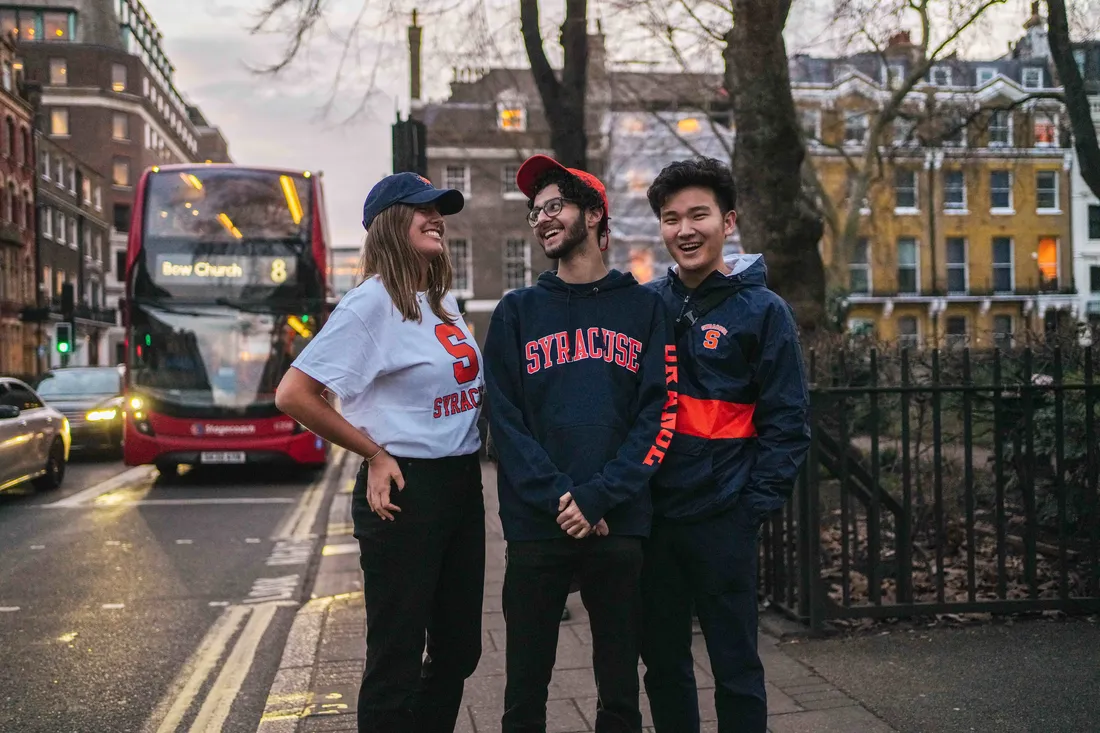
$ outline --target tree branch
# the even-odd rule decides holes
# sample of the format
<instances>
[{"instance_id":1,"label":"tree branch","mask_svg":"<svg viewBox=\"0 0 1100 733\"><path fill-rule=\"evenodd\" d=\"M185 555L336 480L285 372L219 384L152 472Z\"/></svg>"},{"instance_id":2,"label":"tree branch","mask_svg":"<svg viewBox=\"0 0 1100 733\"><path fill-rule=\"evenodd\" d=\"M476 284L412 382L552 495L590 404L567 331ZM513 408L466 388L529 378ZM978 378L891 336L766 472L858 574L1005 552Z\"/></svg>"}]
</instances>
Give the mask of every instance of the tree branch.
<instances>
[{"instance_id":1,"label":"tree branch","mask_svg":"<svg viewBox=\"0 0 1100 733\"><path fill-rule=\"evenodd\" d=\"M1048 0L1049 22L1049 37L1052 55L1064 91L1065 103L1070 121L1082 176L1094 195L1100 197L1100 143L1092 120L1089 99L1072 51L1065 0Z\"/></svg>"},{"instance_id":2,"label":"tree branch","mask_svg":"<svg viewBox=\"0 0 1100 733\"><path fill-rule=\"evenodd\" d=\"M561 85L554 73L544 49L539 20L539 8L537 0L520 0L520 10L521 32L533 75L548 116L552 114L551 109L557 105L561 90Z\"/></svg>"}]
</instances>

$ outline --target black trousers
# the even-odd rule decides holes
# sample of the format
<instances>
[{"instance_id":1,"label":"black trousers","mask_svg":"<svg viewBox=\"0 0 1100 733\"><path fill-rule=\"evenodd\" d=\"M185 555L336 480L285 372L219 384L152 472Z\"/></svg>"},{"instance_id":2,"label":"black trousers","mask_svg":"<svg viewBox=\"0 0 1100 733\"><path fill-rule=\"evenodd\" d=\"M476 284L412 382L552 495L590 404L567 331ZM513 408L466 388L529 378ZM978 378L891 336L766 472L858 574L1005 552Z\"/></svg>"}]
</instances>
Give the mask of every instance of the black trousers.
<instances>
[{"instance_id":1,"label":"black trousers","mask_svg":"<svg viewBox=\"0 0 1100 733\"><path fill-rule=\"evenodd\" d=\"M481 628L485 557L484 503L478 455L431 460L397 458L405 481L405 490L391 490L391 501L402 509L391 523L371 512L366 496L366 468L361 469L353 494L353 522L361 553L367 621L366 665L358 699L358 728L361 733L452 733L461 703L465 679L475 671L481 654Z\"/></svg>"},{"instance_id":2,"label":"black trousers","mask_svg":"<svg viewBox=\"0 0 1100 733\"><path fill-rule=\"evenodd\" d=\"M657 733L700 733L700 718L692 650L692 612L694 606L704 637L715 682L715 700L719 733L766 733L767 709L763 667L757 649L758 616L756 586L758 522L742 504L724 513L698 522L678 523L655 520L646 548L643 582L644 611L642 656L646 669L644 680Z\"/></svg>"},{"instance_id":3,"label":"black trousers","mask_svg":"<svg viewBox=\"0 0 1100 733\"><path fill-rule=\"evenodd\" d=\"M640 733L641 717L639 708L638 643L641 629L640 576L642 561L642 539L634 537L589 537L578 541L563 534L561 539L509 542L503 594L503 608L506 621L506 673L505 710L502 721L502 733L546 733L546 703L555 660L561 616L574 578L578 581L582 601L589 613L593 646L593 663L598 700L595 727L597 733Z\"/></svg>"}]
</instances>

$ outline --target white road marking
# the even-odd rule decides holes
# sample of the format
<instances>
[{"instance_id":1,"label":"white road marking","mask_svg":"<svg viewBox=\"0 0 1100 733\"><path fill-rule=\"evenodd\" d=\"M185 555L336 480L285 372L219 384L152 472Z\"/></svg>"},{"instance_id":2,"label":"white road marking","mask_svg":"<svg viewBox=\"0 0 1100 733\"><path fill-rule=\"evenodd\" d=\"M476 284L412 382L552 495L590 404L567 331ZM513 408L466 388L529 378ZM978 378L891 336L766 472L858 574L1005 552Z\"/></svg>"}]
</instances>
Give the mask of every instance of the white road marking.
<instances>
[{"instance_id":1,"label":"white road marking","mask_svg":"<svg viewBox=\"0 0 1100 733\"><path fill-rule=\"evenodd\" d=\"M102 609L107 610L119 610L125 608L125 603L106 603L101 606Z\"/></svg>"},{"instance_id":2,"label":"white road marking","mask_svg":"<svg viewBox=\"0 0 1100 733\"><path fill-rule=\"evenodd\" d=\"M152 482L159 474L155 467L149 466L138 466L123 472L113 477L61 500L45 505L56 508L76 508L84 506L102 496L111 492L138 485L147 481Z\"/></svg>"},{"instance_id":3,"label":"white road marking","mask_svg":"<svg viewBox=\"0 0 1100 733\"><path fill-rule=\"evenodd\" d=\"M207 604L211 607L227 607L230 603L227 601L212 601Z\"/></svg>"},{"instance_id":4,"label":"white road marking","mask_svg":"<svg viewBox=\"0 0 1100 733\"><path fill-rule=\"evenodd\" d=\"M276 542L265 564L270 567L301 565L308 563L313 551L313 540L300 541L296 540L281 540Z\"/></svg>"},{"instance_id":5,"label":"white road marking","mask_svg":"<svg viewBox=\"0 0 1100 733\"><path fill-rule=\"evenodd\" d=\"M192 545L194 540L189 539L178 539L174 541L178 545Z\"/></svg>"},{"instance_id":6,"label":"white road marking","mask_svg":"<svg viewBox=\"0 0 1100 733\"><path fill-rule=\"evenodd\" d=\"M300 575L293 575L271 578L259 578L253 584L248 597L243 602L248 604L263 603L275 601L291 601L296 593Z\"/></svg>"},{"instance_id":7,"label":"white road marking","mask_svg":"<svg viewBox=\"0 0 1100 733\"><path fill-rule=\"evenodd\" d=\"M273 534L273 539L280 540L286 539L305 540L313 537L312 530L315 524L325 496L325 489L334 472L344 470L346 450L334 445L329 463L322 475L305 492L295 508L284 520Z\"/></svg>"},{"instance_id":8,"label":"white road marking","mask_svg":"<svg viewBox=\"0 0 1100 733\"><path fill-rule=\"evenodd\" d=\"M29 549L32 550L41 550L45 549L46 545L31 545Z\"/></svg>"},{"instance_id":9,"label":"white road marking","mask_svg":"<svg viewBox=\"0 0 1100 733\"><path fill-rule=\"evenodd\" d=\"M359 553L360 549L358 542L352 543L343 543L326 545L322 550L322 555L327 556L354 554Z\"/></svg>"},{"instance_id":10,"label":"white road marking","mask_svg":"<svg viewBox=\"0 0 1100 733\"><path fill-rule=\"evenodd\" d=\"M296 501L291 498L269 497L219 497L217 498L168 499L150 499L127 501L119 501L108 504L94 505L90 508L138 507L145 506L177 506L200 505L237 505L290 504Z\"/></svg>"},{"instance_id":11,"label":"white road marking","mask_svg":"<svg viewBox=\"0 0 1100 733\"><path fill-rule=\"evenodd\" d=\"M238 630L252 609L241 606L233 606L226 609L210 629L164 696L143 728L144 733L175 733L198 694L224 653L230 639Z\"/></svg>"},{"instance_id":12,"label":"white road marking","mask_svg":"<svg viewBox=\"0 0 1100 733\"><path fill-rule=\"evenodd\" d=\"M262 540L258 538L246 538L245 541L246 544L257 544L261 543Z\"/></svg>"},{"instance_id":13,"label":"white road marking","mask_svg":"<svg viewBox=\"0 0 1100 733\"><path fill-rule=\"evenodd\" d=\"M19 606L0 606L0 613L10 613L17 612L21 609Z\"/></svg>"},{"instance_id":14,"label":"white road marking","mask_svg":"<svg viewBox=\"0 0 1100 733\"><path fill-rule=\"evenodd\" d=\"M122 542L113 540L111 541L106 541L105 544L107 546L120 546Z\"/></svg>"},{"instance_id":15,"label":"white road marking","mask_svg":"<svg viewBox=\"0 0 1100 733\"><path fill-rule=\"evenodd\" d=\"M225 722L249 672L259 646L278 609L274 604L255 607L249 620L214 683L194 722L190 728L191 733L220 733Z\"/></svg>"}]
</instances>

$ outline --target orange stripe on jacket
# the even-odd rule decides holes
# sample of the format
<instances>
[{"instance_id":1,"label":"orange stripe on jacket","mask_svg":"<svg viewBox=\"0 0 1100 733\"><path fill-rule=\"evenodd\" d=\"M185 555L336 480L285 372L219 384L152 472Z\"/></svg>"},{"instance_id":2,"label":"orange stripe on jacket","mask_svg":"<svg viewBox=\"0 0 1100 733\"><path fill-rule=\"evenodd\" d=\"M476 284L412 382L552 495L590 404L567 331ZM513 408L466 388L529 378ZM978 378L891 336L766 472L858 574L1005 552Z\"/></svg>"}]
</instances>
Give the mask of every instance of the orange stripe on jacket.
<instances>
[{"instance_id":1,"label":"orange stripe on jacket","mask_svg":"<svg viewBox=\"0 0 1100 733\"><path fill-rule=\"evenodd\" d=\"M729 402L720 400L709 400L693 398L680 394L676 420L676 431L683 434L710 439L754 438L757 434L753 421L755 405Z\"/></svg>"}]
</instances>

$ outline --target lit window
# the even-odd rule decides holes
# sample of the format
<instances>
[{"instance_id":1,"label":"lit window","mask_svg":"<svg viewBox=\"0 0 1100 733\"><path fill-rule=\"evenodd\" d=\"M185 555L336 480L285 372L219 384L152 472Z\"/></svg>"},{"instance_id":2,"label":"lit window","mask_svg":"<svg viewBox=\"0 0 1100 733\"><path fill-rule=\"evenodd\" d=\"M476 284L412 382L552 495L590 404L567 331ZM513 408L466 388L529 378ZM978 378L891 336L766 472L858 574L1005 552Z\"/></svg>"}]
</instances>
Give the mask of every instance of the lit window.
<instances>
[{"instance_id":1,"label":"lit window","mask_svg":"<svg viewBox=\"0 0 1100 733\"><path fill-rule=\"evenodd\" d=\"M43 39L49 41L66 40L71 40L70 33L70 13L48 12L42 13Z\"/></svg>"},{"instance_id":2,"label":"lit window","mask_svg":"<svg viewBox=\"0 0 1100 733\"><path fill-rule=\"evenodd\" d=\"M700 124L698 118L691 117L680 119L677 123L677 129L678 133L687 135L690 134L698 133L700 129Z\"/></svg>"},{"instance_id":3,"label":"lit window","mask_svg":"<svg viewBox=\"0 0 1100 733\"><path fill-rule=\"evenodd\" d=\"M1038 265L1041 282L1041 290L1056 291L1058 287L1058 239L1050 237L1044 237L1039 240L1038 249Z\"/></svg>"},{"instance_id":4,"label":"lit window","mask_svg":"<svg viewBox=\"0 0 1100 733\"><path fill-rule=\"evenodd\" d=\"M857 294L869 294L871 290L871 277L869 259L869 243L867 238L860 238L854 243L849 261L849 292Z\"/></svg>"},{"instance_id":5,"label":"lit window","mask_svg":"<svg viewBox=\"0 0 1100 733\"><path fill-rule=\"evenodd\" d=\"M111 87L114 92L124 92L127 88L127 66L116 63L112 65L111 82Z\"/></svg>"},{"instance_id":6,"label":"lit window","mask_svg":"<svg viewBox=\"0 0 1100 733\"><path fill-rule=\"evenodd\" d=\"M68 85L67 70L67 63L65 59L56 59L50 59L50 84L56 86Z\"/></svg>"},{"instance_id":7,"label":"lit window","mask_svg":"<svg viewBox=\"0 0 1100 733\"><path fill-rule=\"evenodd\" d=\"M965 238L957 237L947 237L946 242L947 288L947 292L953 294L964 294L968 291L967 278L967 243Z\"/></svg>"},{"instance_id":8,"label":"lit window","mask_svg":"<svg viewBox=\"0 0 1100 733\"><path fill-rule=\"evenodd\" d=\"M112 171L112 183L117 186L126 187L130 185L130 162L128 158L120 157L116 157L113 162Z\"/></svg>"},{"instance_id":9,"label":"lit window","mask_svg":"<svg viewBox=\"0 0 1100 733\"><path fill-rule=\"evenodd\" d=\"M60 136L69 136L69 112L67 108L53 108L51 111L51 135Z\"/></svg>"},{"instance_id":10,"label":"lit window","mask_svg":"<svg viewBox=\"0 0 1100 733\"><path fill-rule=\"evenodd\" d=\"M905 209L914 210L918 208L918 198L917 177L915 171L907 169L897 169L895 172L895 207L898 209Z\"/></svg>"},{"instance_id":11,"label":"lit window","mask_svg":"<svg viewBox=\"0 0 1100 733\"><path fill-rule=\"evenodd\" d=\"M897 255L898 259L898 293L915 294L919 292L919 249L916 239L911 237L903 237L898 239Z\"/></svg>"},{"instance_id":12,"label":"lit window","mask_svg":"<svg viewBox=\"0 0 1100 733\"><path fill-rule=\"evenodd\" d=\"M1056 171L1038 171L1036 175L1036 186L1037 208L1040 211L1055 212L1060 210L1058 176Z\"/></svg>"},{"instance_id":13,"label":"lit window","mask_svg":"<svg viewBox=\"0 0 1100 733\"><path fill-rule=\"evenodd\" d=\"M82 202L86 205L91 203L91 182L89 178L85 177L82 180Z\"/></svg>"},{"instance_id":14,"label":"lit window","mask_svg":"<svg viewBox=\"0 0 1100 733\"><path fill-rule=\"evenodd\" d=\"M525 107L513 104L509 105L502 104L498 106L498 125L500 129L508 131L514 131L521 132L526 130L526 111Z\"/></svg>"},{"instance_id":15,"label":"lit window","mask_svg":"<svg viewBox=\"0 0 1100 733\"><path fill-rule=\"evenodd\" d=\"M117 140L126 141L130 139L129 128L129 118L128 114L121 112L114 112L112 119L112 133L113 139Z\"/></svg>"},{"instance_id":16,"label":"lit window","mask_svg":"<svg viewBox=\"0 0 1100 733\"><path fill-rule=\"evenodd\" d=\"M1057 145L1057 129L1055 121L1052 116L1046 113L1037 112L1034 119L1034 143L1035 147L1052 147Z\"/></svg>"}]
</instances>

